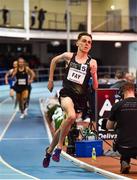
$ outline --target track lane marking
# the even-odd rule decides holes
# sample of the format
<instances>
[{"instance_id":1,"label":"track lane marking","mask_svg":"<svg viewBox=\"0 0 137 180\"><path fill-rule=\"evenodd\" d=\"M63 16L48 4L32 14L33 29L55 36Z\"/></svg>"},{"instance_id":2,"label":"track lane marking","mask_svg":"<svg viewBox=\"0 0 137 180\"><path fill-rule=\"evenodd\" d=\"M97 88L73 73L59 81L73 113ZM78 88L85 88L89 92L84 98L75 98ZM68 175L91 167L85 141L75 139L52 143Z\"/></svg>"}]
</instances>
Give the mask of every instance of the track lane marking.
<instances>
[{"instance_id":1,"label":"track lane marking","mask_svg":"<svg viewBox=\"0 0 137 180\"><path fill-rule=\"evenodd\" d=\"M64 151L62 151L61 154L65 159L71 162L77 166L83 169L87 169L86 170L100 174L105 177L107 178L116 179L122 179L129 180L127 179L131 180L131 178L125 177L121 175L116 174L102 169L100 168L98 168L92 165L90 165L73 157L68 154ZM46 108L43 106L46 106L47 99L43 99L41 98L39 99L40 107L43 117L45 126L47 130L48 135L50 143L51 143L52 139L52 135L49 127L47 122L46 121L45 112Z\"/></svg>"},{"instance_id":2,"label":"track lane marking","mask_svg":"<svg viewBox=\"0 0 137 180\"><path fill-rule=\"evenodd\" d=\"M10 101L10 97L7 98L0 102L0 106L1 105L8 101L9 99Z\"/></svg>"},{"instance_id":3,"label":"track lane marking","mask_svg":"<svg viewBox=\"0 0 137 180\"><path fill-rule=\"evenodd\" d=\"M5 161L3 160L1 156L0 157L0 162L10 169L13 170L13 171L25 176L35 180L41 180L35 177L25 173L13 167Z\"/></svg>"},{"instance_id":4,"label":"track lane marking","mask_svg":"<svg viewBox=\"0 0 137 180\"><path fill-rule=\"evenodd\" d=\"M25 173L13 167L9 164L0 156L0 163L4 164L6 167L12 170L13 170L13 171L25 176L35 180L41 180L35 177ZM4 136L11 124L15 117L17 113L17 109L12 115L9 121L6 126L2 132L2 134L0 136L0 142L1 142ZM7 98L1 102L0 105L1 105L8 101L10 98Z\"/></svg>"},{"instance_id":5,"label":"track lane marking","mask_svg":"<svg viewBox=\"0 0 137 180\"><path fill-rule=\"evenodd\" d=\"M27 138L2 138L3 141L15 141L13 140L17 141L20 140L18 141L23 140L21 141L28 140L48 140L48 138L38 138L40 137L36 138L38 137L34 138L33 137L31 138L27 137L29 138L25 137Z\"/></svg>"},{"instance_id":6,"label":"track lane marking","mask_svg":"<svg viewBox=\"0 0 137 180\"><path fill-rule=\"evenodd\" d=\"M6 126L2 132L0 136L0 141L1 141L8 129L10 125L14 119L15 116L17 112L17 109L12 115L9 121Z\"/></svg>"}]
</instances>

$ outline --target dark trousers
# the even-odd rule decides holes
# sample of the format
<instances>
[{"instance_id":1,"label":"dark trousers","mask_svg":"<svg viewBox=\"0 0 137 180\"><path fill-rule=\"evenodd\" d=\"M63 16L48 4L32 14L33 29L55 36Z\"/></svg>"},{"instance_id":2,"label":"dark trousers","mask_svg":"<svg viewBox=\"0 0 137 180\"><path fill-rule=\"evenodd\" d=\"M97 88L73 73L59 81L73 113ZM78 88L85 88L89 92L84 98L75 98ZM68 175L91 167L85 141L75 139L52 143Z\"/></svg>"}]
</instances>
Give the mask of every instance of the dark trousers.
<instances>
[{"instance_id":1,"label":"dark trousers","mask_svg":"<svg viewBox=\"0 0 137 180\"><path fill-rule=\"evenodd\" d=\"M130 163L130 159L133 158L135 158L136 160L137 154L137 147L132 148L128 148L118 147L118 151L121 155L121 159L119 160L123 161L123 160L127 162L128 163Z\"/></svg>"},{"instance_id":2,"label":"dark trousers","mask_svg":"<svg viewBox=\"0 0 137 180\"><path fill-rule=\"evenodd\" d=\"M38 28L41 29L43 28L43 25L44 21L43 20L39 20L39 24Z\"/></svg>"},{"instance_id":3,"label":"dark trousers","mask_svg":"<svg viewBox=\"0 0 137 180\"><path fill-rule=\"evenodd\" d=\"M6 25L7 23L7 16L4 16L3 19L3 24Z\"/></svg>"},{"instance_id":4,"label":"dark trousers","mask_svg":"<svg viewBox=\"0 0 137 180\"><path fill-rule=\"evenodd\" d=\"M29 27L33 27L35 24L35 17L31 17L31 26Z\"/></svg>"}]
</instances>

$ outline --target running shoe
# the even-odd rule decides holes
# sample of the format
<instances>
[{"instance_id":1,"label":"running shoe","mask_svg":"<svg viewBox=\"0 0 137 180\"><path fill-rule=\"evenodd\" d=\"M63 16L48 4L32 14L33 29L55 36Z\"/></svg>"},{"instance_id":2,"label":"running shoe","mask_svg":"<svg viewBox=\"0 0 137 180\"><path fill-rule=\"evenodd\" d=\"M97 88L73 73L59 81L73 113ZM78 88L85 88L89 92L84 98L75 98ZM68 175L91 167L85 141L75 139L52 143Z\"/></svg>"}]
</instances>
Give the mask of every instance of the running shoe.
<instances>
[{"instance_id":1,"label":"running shoe","mask_svg":"<svg viewBox=\"0 0 137 180\"><path fill-rule=\"evenodd\" d=\"M21 120L22 119L26 116L25 115L23 112L20 116Z\"/></svg>"},{"instance_id":2,"label":"running shoe","mask_svg":"<svg viewBox=\"0 0 137 180\"><path fill-rule=\"evenodd\" d=\"M123 160L121 163L121 168L120 172L123 174L128 174L130 169L130 167L129 163Z\"/></svg>"},{"instance_id":3,"label":"running shoe","mask_svg":"<svg viewBox=\"0 0 137 180\"><path fill-rule=\"evenodd\" d=\"M57 162L61 161L60 160L61 149L57 148L56 148L54 152L53 151L52 159Z\"/></svg>"},{"instance_id":4,"label":"running shoe","mask_svg":"<svg viewBox=\"0 0 137 180\"><path fill-rule=\"evenodd\" d=\"M28 113L28 108L25 108L24 113L26 116Z\"/></svg>"},{"instance_id":5,"label":"running shoe","mask_svg":"<svg viewBox=\"0 0 137 180\"><path fill-rule=\"evenodd\" d=\"M50 162L51 154L47 152L48 148L46 148L46 153L45 157L43 161L43 167L46 168L48 167Z\"/></svg>"}]
</instances>

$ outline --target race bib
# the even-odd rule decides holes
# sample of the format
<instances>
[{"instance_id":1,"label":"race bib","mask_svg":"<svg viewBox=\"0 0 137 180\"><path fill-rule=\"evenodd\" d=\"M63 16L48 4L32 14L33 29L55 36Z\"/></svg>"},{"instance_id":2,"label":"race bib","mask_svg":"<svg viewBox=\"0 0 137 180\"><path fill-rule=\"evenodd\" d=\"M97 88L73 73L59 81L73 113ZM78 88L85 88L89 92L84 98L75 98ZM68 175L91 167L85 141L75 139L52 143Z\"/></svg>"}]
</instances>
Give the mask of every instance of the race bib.
<instances>
[{"instance_id":1,"label":"race bib","mask_svg":"<svg viewBox=\"0 0 137 180\"><path fill-rule=\"evenodd\" d=\"M18 79L18 85L26 85L26 79Z\"/></svg>"},{"instance_id":2,"label":"race bib","mask_svg":"<svg viewBox=\"0 0 137 180\"><path fill-rule=\"evenodd\" d=\"M67 78L68 80L79 84L83 84L84 80L86 75L87 65L81 65L81 68L80 69L76 69L72 67L70 67Z\"/></svg>"}]
</instances>

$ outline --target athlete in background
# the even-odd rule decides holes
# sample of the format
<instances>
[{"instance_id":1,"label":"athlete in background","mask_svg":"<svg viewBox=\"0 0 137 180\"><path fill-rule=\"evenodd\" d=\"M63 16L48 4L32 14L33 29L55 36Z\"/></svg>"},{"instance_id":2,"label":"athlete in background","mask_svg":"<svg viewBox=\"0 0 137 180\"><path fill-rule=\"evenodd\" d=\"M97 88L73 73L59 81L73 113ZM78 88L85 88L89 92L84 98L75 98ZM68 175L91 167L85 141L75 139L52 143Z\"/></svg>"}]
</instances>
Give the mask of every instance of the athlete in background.
<instances>
[{"instance_id":1,"label":"athlete in background","mask_svg":"<svg viewBox=\"0 0 137 180\"><path fill-rule=\"evenodd\" d=\"M18 60L18 65L14 70L12 76L12 77L16 77L16 81L14 87L15 92L16 90L17 99L19 103L19 106L21 114L20 118L24 118L24 117L26 113L25 111L27 103L28 97L29 90L28 92L28 90L30 85L33 81L35 76L35 74L27 65L26 67L26 63L25 60L21 57L19 57Z\"/></svg>"},{"instance_id":2,"label":"athlete in background","mask_svg":"<svg viewBox=\"0 0 137 180\"><path fill-rule=\"evenodd\" d=\"M9 83L10 87L10 96L13 100L14 98L14 94L15 94L14 90L14 86L16 78L12 78L12 74L15 67L16 68L18 63L19 62L15 61L13 63L13 68L8 71L5 75L5 84L8 85Z\"/></svg>"}]
</instances>

